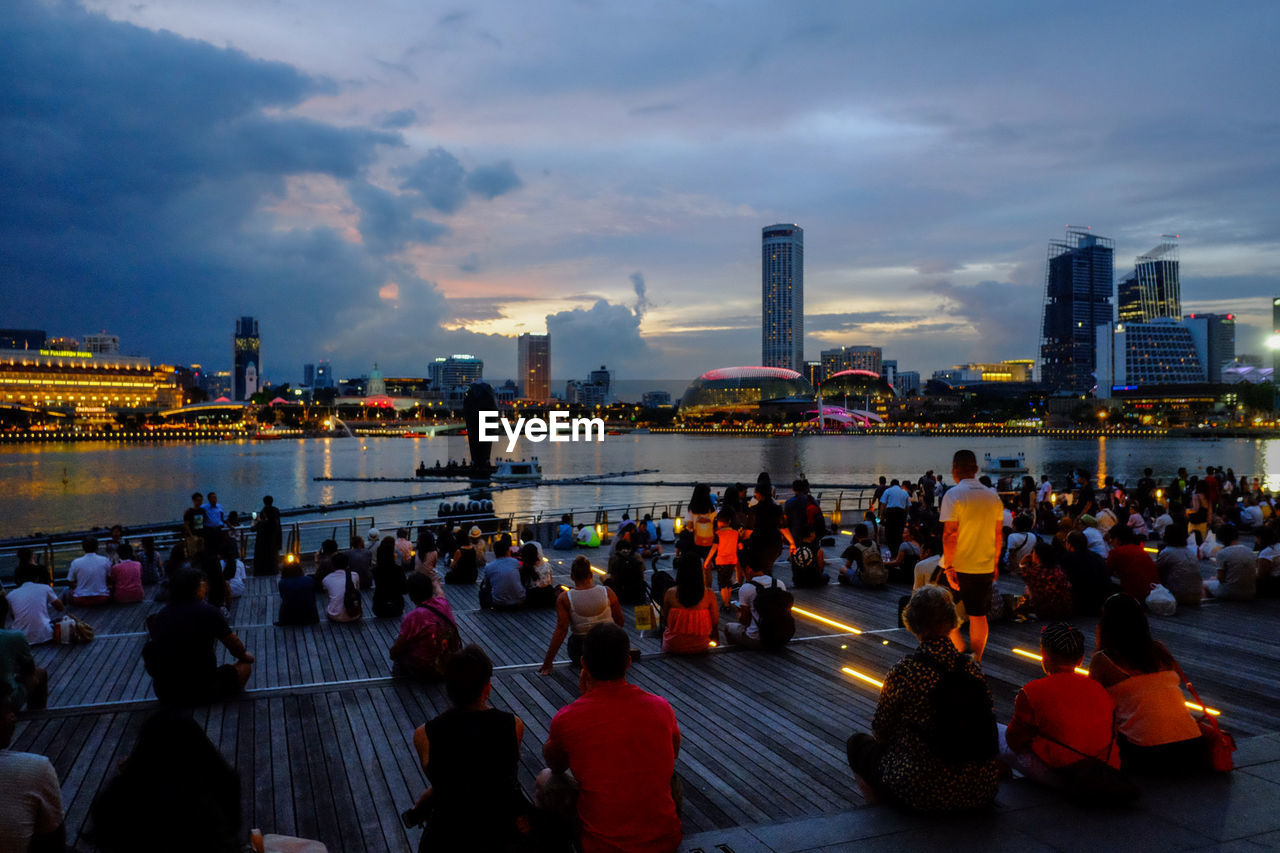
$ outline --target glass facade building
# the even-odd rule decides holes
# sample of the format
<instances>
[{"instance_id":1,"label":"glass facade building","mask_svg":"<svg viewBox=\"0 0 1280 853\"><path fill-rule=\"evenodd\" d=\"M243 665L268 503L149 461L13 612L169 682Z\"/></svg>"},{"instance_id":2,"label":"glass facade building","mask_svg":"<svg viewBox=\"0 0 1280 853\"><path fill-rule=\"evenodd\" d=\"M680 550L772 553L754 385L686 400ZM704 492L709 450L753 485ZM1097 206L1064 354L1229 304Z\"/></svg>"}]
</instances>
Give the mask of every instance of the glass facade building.
<instances>
[{"instance_id":1,"label":"glass facade building","mask_svg":"<svg viewBox=\"0 0 1280 853\"><path fill-rule=\"evenodd\" d=\"M1096 332L1099 326L1112 322L1114 278L1114 242L1084 229L1069 228L1064 239L1050 241L1046 269L1045 303L1041 339L1041 380L1050 391L1086 392L1095 385Z\"/></svg>"},{"instance_id":2,"label":"glass facade building","mask_svg":"<svg viewBox=\"0 0 1280 853\"><path fill-rule=\"evenodd\" d=\"M1180 267L1177 242L1164 242L1136 259L1134 270L1121 279L1117 286L1117 320L1122 323L1148 323L1162 318L1178 319L1181 315L1180 288Z\"/></svg>"},{"instance_id":3,"label":"glass facade building","mask_svg":"<svg viewBox=\"0 0 1280 853\"><path fill-rule=\"evenodd\" d=\"M523 397L531 400L546 401L550 400L550 353L549 334L538 335L526 333L517 337L518 380Z\"/></svg>"},{"instance_id":4,"label":"glass facade building","mask_svg":"<svg viewBox=\"0 0 1280 853\"><path fill-rule=\"evenodd\" d=\"M238 319L236 323L233 350L234 361L233 380L233 399L237 401L248 400L258 389L258 384L262 374L260 359L260 342L257 320L246 316Z\"/></svg>"},{"instance_id":5,"label":"glass facade building","mask_svg":"<svg viewBox=\"0 0 1280 853\"><path fill-rule=\"evenodd\" d=\"M762 365L769 367L783 368L799 372L804 370L804 252L803 229L796 224L777 224L762 228Z\"/></svg>"}]
</instances>

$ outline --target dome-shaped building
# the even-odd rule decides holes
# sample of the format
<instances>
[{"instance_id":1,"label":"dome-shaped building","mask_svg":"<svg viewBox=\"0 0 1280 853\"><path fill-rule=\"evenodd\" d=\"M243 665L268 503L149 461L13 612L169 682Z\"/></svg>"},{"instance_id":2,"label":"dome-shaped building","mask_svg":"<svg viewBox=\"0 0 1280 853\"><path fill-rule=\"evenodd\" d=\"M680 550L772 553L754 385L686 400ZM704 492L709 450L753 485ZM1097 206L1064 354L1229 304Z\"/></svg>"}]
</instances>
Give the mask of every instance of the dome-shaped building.
<instances>
[{"instance_id":1,"label":"dome-shaped building","mask_svg":"<svg viewBox=\"0 0 1280 853\"><path fill-rule=\"evenodd\" d=\"M758 366L739 366L710 370L695 379L688 387L681 400L680 411L694 414L758 409L762 403L776 401L813 400L814 389L800 373L790 369Z\"/></svg>"},{"instance_id":2,"label":"dome-shaped building","mask_svg":"<svg viewBox=\"0 0 1280 853\"><path fill-rule=\"evenodd\" d=\"M839 372L827 377L820 385L819 389L824 405L839 406L847 410L858 410L885 415L888 410L888 404L896 395L895 389L879 374L872 371L854 369Z\"/></svg>"}]
</instances>

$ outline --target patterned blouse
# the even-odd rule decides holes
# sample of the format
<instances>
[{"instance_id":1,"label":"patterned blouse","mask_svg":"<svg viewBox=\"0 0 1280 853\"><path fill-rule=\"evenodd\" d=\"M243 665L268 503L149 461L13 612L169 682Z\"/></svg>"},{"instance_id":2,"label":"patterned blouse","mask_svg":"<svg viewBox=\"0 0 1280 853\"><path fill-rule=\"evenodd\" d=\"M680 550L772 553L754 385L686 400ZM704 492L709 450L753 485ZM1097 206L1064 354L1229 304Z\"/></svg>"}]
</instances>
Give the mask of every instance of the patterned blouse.
<instances>
[{"instance_id":1,"label":"patterned blouse","mask_svg":"<svg viewBox=\"0 0 1280 853\"><path fill-rule=\"evenodd\" d=\"M1027 594L1037 618L1043 621L1053 622L1069 619L1074 611L1072 588L1070 580L1063 570L1056 566L1042 566L1034 557L1022 572Z\"/></svg>"},{"instance_id":2,"label":"patterned blouse","mask_svg":"<svg viewBox=\"0 0 1280 853\"><path fill-rule=\"evenodd\" d=\"M907 657L894 666L887 675L872 723L872 733L883 750L880 768L883 784L894 797L905 806L924 811L956 811L986 806L992 803L997 792L998 774L996 760L948 764L932 753L919 732L934 728L934 711L930 695L941 679L940 673L928 664ZM935 659L946 669L953 667L960 655L947 637L923 641L919 651ZM970 660L965 664L971 673L983 678L980 666Z\"/></svg>"}]
</instances>

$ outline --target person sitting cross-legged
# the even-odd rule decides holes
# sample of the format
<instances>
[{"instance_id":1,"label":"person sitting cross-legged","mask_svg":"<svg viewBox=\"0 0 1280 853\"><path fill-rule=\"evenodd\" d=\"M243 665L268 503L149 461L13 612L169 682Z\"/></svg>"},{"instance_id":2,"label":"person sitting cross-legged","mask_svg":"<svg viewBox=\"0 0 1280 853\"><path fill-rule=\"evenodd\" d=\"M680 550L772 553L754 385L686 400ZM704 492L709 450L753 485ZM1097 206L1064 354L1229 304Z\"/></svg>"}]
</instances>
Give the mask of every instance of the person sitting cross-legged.
<instances>
[{"instance_id":1,"label":"person sitting cross-legged","mask_svg":"<svg viewBox=\"0 0 1280 853\"><path fill-rule=\"evenodd\" d=\"M510 555L511 543L510 536L504 534L493 543L495 559L485 565L482 575L483 580L480 591L480 603L482 608L498 611L510 611L520 609L525 604L526 590L521 578L521 563Z\"/></svg>"},{"instance_id":2,"label":"person sitting cross-legged","mask_svg":"<svg viewBox=\"0 0 1280 853\"><path fill-rule=\"evenodd\" d=\"M48 758L38 754L9 750L17 725L17 710L7 685L0 683L0 850L36 853L62 853L65 849L65 831L60 786L55 769Z\"/></svg>"},{"instance_id":3,"label":"person sitting cross-legged","mask_svg":"<svg viewBox=\"0 0 1280 853\"><path fill-rule=\"evenodd\" d=\"M438 596L432 578L424 574L413 572L407 579L408 594L415 607L402 620L398 636L388 653L394 663L393 674L424 681L438 681L445 673L448 659L460 646L458 631L451 607L442 592Z\"/></svg>"},{"instance_id":4,"label":"person sitting cross-legged","mask_svg":"<svg viewBox=\"0 0 1280 853\"><path fill-rule=\"evenodd\" d=\"M715 594L704 585L703 574L695 554L683 554L675 560L676 583L664 593L662 604L662 623L665 627L663 635L662 651L669 654L694 654L706 651L718 636L719 610Z\"/></svg>"},{"instance_id":5,"label":"person sitting cross-legged","mask_svg":"<svg viewBox=\"0 0 1280 853\"><path fill-rule=\"evenodd\" d=\"M541 675L550 675L553 670L553 662L562 645L568 637L568 652L572 666L581 666L583 642L587 633L597 623L612 622L621 627L624 623L624 615L616 594L611 588L594 582L591 566L587 558L580 555L571 564L570 575L575 587L561 591L556 601L557 623L540 671Z\"/></svg>"}]
</instances>

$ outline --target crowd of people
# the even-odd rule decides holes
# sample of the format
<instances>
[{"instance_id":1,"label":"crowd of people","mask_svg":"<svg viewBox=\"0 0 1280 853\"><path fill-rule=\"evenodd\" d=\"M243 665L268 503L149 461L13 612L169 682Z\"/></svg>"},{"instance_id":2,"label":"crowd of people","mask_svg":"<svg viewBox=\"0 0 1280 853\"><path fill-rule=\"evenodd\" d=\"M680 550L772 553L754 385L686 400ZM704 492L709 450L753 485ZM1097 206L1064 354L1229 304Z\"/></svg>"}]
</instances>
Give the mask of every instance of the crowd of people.
<instances>
[{"instance_id":1,"label":"crowd of people","mask_svg":"<svg viewBox=\"0 0 1280 853\"><path fill-rule=\"evenodd\" d=\"M398 634L388 653L394 676L444 683L451 707L413 732L413 746L430 785L402 817L407 825L424 825L422 849L513 849L674 850L681 838L680 728L667 701L626 682L635 653L625 628L624 605L652 607L667 655L698 655L721 643L770 652L782 649L796 633L791 594L778 569L790 567L792 588L826 586L832 528L803 478L781 504L766 472L751 487L695 488L682 518L624 517L613 531L564 517L551 548L577 553L562 586L531 530L493 535L449 526L353 536L344 551L327 539L313 557L310 575L298 559L280 560L279 516L268 497L258 518L253 575L279 573L278 626L302 626L372 619L399 619ZM865 797L923 811L957 811L991 804L1001 779L1015 774L1068 791L1078 788L1082 762L1120 774L1190 772L1211 767L1211 742L1183 700L1185 676L1168 648L1153 637L1148 619L1164 590L1178 606L1195 606L1208 596L1232 602L1279 593L1280 514L1258 481L1213 468L1157 485L1149 469L1132 491L1109 477L1097 489L1085 471L1056 491L1047 477L995 483L980 475L974 453L956 452L949 484L931 471L916 480L882 478L869 508L832 566L838 585L827 594L865 594L897 583L912 590L900 603L901 620L920 646L887 673L870 731L854 733L845 744L848 762ZM24 554L4 606L13 629L0 632L0 745L8 746L16 710L43 707L49 680L32 659L30 645L90 638L93 630L65 610L154 599L166 606L147 617L143 660L164 709L144 726L134 751L94 803L88 834L103 850L132 849L124 820L137 801L170 803L165 819L211 821L209 850L228 849L240 834L239 777L181 708L223 700L244 689L256 661L228 620L230 603L244 592L247 574L236 524L210 495L193 495L180 541L163 560L150 539L133 546L115 529L107 546L90 537L69 570L67 595L54 594L47 571ZM493 665L481 647L464 644L446 588L477 583L480 607L497 615L539 608L555 613L541 674L550 675L562 646L579 674L580 697L556 713L541 751L546 765L528 798L516 779L525 722L490 705ZM0 749L0 793L23 791L22 807L0 805L0 842L60 843L64 836L56 775L43 757ZM1043 677L1023 685L1007 723L998 722L982 667L990 620L1040 620ZM185 760L209 770L183 797L156 784L155 769ZM1083 676L1085 637L1068 622L1074 616L1098 617L1096 649ZM1000 574L1019 578L1022 594L1001 595ZM608 544L607 570L594 568L589 553ZM1242 529L1254 535L1257 551L1240 542ZM232 662L218 664L220 644Z\"/></svg>"}]
</instances>

